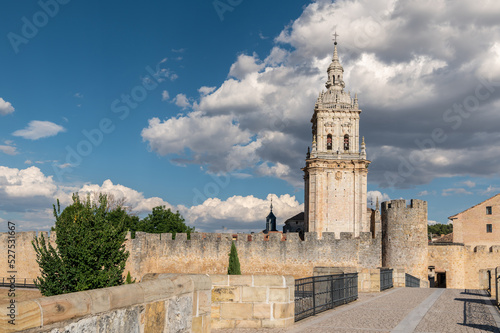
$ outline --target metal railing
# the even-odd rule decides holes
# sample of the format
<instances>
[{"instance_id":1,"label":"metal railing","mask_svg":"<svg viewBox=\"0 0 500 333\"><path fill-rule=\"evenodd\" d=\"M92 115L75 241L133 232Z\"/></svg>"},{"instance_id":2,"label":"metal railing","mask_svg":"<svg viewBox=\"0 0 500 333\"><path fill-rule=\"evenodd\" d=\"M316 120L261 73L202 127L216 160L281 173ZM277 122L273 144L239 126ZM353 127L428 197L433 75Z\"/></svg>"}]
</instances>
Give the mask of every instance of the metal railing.
<instances>
[{"instance_id":1,"label":"metal railing","mask_svg":"<svg viewBox=\"0 0 500 333\"><path fill-rule=\"evenodd\" d=\"M10 287L14 284L15 289L16 288L37 288L35 284L35 280L34 279L22 278L17 278L12 281L12 279L5 277L0 277L0 287Z\"/></svg>"},{"instance_id":2,"label":"metal railing","mask_svg":"<svg viewBox=\"0 0 500 333\"><path fill-rule=\"evenodd\" d=\"M380 269L380 291L382 291L388 289L393 288L393 269Z\"/></svg>"},{"instance_id":3,"label":"metal railing","mask_svg":"<svg viewBox=\"0 0 500 333\"><path fill-rule=\"evenodd\" d=\"M500 288L500 267L497 267L495 270L495 282L496 300L496 304L499 308L500 310L500 294L499 296Z\"/></svg>"},{"instance_id":4,"label":"metal railing","mask_svg":"<svg viewBox=\"0 0 500 333\"><path fill-rule=\"evenodd\" d=\"M409 274L405 273L405 287L421 288L420 287L420 279L417 278Z\"/></svg>"},{"instance_id":5,"label":"metal railing","mask_svg":"<svg viewBox=\"0 0 500 333\"><path fill-rule=\"evenodd\" d=\"M346 304L355 300L358 298L358 273L352 273L350 274L344 274L317 276L300 279L295 280L295 321L297 321L315 315L320 312L328 310L340 305Z\"/></svg>"}]
</instances>

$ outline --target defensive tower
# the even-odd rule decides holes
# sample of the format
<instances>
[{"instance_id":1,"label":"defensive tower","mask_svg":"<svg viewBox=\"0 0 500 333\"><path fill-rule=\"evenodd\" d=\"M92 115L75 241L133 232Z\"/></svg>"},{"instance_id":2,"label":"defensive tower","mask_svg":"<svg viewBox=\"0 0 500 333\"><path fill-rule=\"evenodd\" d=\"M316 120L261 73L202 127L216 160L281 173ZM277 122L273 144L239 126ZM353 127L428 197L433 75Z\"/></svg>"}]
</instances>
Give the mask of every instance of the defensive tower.
<instances>
[{"instance_id":1,"label":"defensive tower","mask_svg":"<svg viewBox=\"0 0 500 333\"><path fill-rule=\"evenodd\" d=\"M423 280L427 280L428 258L427 222L427 202L425 201L412 199L410 205L406 206L406 200L395 200L383 202L381 211L382 217L382 262L384 267L397 268L405 269L407 273L419 278Z\"/></svg>"}]
</instances>

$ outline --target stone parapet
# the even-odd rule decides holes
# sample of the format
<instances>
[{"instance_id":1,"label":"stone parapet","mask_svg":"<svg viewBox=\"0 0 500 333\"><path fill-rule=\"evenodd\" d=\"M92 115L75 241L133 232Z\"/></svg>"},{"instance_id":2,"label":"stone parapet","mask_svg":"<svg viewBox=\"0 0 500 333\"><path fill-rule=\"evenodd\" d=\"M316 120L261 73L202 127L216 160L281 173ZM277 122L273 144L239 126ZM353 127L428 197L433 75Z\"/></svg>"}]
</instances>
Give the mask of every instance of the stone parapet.
<instances>
[{"instance_id":1,"label":"stone parapet","mask_svg":"<svg viewBox=\"0 0 500 333\"><path fill-rule=\"evenodd\" d=\"M380 233L373 239L371 233L360 233L359 238L350 233L337 234L324 232L321 239L317 233L305 233L305 240L300 240L298 233L287 233L283 238L273 234L267 241L262 234L240 234L234 235L242 272L257 275L264 274L293 275L296 279L313 275L313 268L319 266L344 266L366 268L382 267L382 242ZM174 241L171 233L153 234L138 232L133 240L129 234L125 243L129 255L124 273L130 272L132 277L138 280L145 274L150 273L213 274L225 274L227 270L229 252L233 238L233 234L199 233L192 233L189 241L186 234L178 233ZM31 243L36 235L36 232L19 232L16 237L16 248L23 259L17 264L17 278L35 279L40 274L35 252ZM0 250L7 254L7 233L0 233ZM8 272L7 261L1 261L0 271ZM55 246L55 232L50 235L50 243Z\"/></svg>"},{"instance_id":2,"label":"stone parapet","mask_svg":"<svg viewBox=\"0 0 500 333\"><path fill-rule=\"evenodd\" d=\"M0 332L23 332L27 333L42 332L48 332L57 333L71 331L94 331L97 326L108 332L198 332L202 333L210 332L210 304L211 282L209 277L205 275L171 275L139 283L86 291L42 298L17 303L15 313L15 326L8 323L9 318L6 313L8 304L1 304Z\"/></svg>"},{"instance_id":3,"label":"stone parapet","mask_svg":"<svg viewBox=\"0 0 500 333\"><path fill-rule=\"evenodd\" d=\"M211 310L212 322L212 328L269 328L288 327L294 324L294 278L290 276L250 275L211 275L212 285L212 306Z\"/></svg>"},{"instance_id":4,"label":"stone parapet","mask_svg":"<svg viewBox=\"0 0 500 333\"><path fill-rule=\"evenodd\" d=\"M393 269L393 285L395 288L398 287L405 287L405 274L406 274L404 269Z\"/></svg>"}]
</instances>

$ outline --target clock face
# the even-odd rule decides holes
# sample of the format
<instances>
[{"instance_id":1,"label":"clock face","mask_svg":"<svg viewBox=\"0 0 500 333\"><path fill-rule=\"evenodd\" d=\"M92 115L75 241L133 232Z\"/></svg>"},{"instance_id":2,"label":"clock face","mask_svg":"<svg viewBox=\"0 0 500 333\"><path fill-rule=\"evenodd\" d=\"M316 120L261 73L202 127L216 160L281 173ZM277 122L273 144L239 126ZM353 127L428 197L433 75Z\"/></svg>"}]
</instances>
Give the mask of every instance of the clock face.
<instances>
[{"instance_id":1,"label":"clock face","mask_svg":"<svg viewBox=\"0 0 500 333\"><path fill-rule=\"evenodd\" d=\"M342 177L342 173L339 171L337 171L335 176L336 180L340 180Z\"/></svg>"}]
</instances>

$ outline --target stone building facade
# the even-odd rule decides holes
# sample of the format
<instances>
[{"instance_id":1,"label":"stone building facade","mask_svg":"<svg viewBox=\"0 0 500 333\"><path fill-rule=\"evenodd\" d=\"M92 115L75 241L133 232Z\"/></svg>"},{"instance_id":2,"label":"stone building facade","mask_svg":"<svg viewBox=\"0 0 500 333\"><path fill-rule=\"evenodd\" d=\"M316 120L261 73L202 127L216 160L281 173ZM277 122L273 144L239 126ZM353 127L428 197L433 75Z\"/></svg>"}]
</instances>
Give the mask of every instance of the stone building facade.
<instances>
[{"instance_id":1,"label":"stone building facade","mask_svg":"<svg viewBox=\"0 0 500 333\"><path fill-rule=\"evenodd\" d=\"M367 219L367 178L369 162L366 158L364 139L360 147L359 123L361 111L358 102L357 94L352 98L350 92L344 91L345 85L343 78L344 70L339 61L336 41L332 62L327 70L328 76L326 84L326 91L321 92L316 102L312 119L312 148L307 155L304 171L305 189L305 224L309 232L316 232L320 237L325 232L334 232L337 236L342 232L350 232L357 236L362 232L370 231L369 219Z\"/></svg>"},{"instance_id":2,"label":"stone building facade","mask_svg":"<svg viewBox=\"0 0 500 333\"><path fill-rule=\"evenodd\" d=\"M500 245L500 193L468 209L449 218L453 223L453 241L457 243L462 243L466 245L474 246L483 245L487 246Z\"/></svg>"},{"instance_id":3,"label":"stone building facade","mask_svg":"<svg viewBox=\"0 0 500 333\"><path fill-rule=\"evenodd\" d=\"M500 266L500 193L460 213L448 218L453 221L453 237L451 243L433 242L429 244L429 250L428 265L432 268L437 280L445 281L447 288L461 288L480 289L489 287L484 282L489 270L491 277L496 267Z\"/></svg>"}]
</instances>

